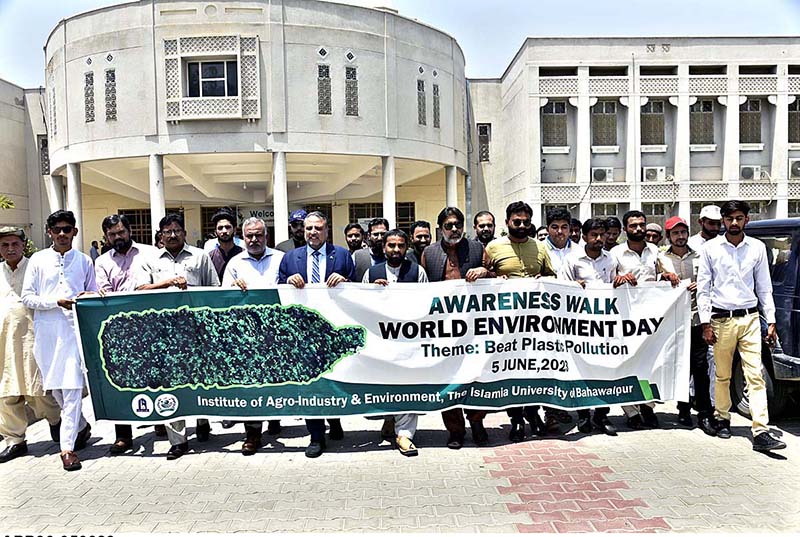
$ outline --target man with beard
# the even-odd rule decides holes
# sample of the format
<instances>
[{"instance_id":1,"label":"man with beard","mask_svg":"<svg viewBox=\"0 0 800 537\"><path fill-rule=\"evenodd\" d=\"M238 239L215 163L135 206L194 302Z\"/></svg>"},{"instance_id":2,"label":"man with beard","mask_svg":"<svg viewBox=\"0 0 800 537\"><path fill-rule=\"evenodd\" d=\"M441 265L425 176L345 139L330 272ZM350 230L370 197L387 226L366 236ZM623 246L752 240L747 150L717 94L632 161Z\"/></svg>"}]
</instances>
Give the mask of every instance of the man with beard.
<instances>
[{"instance_id":1,"label":"man with beard","mask_svg":"<svg viewBox=\"0 0 800 537\"><path fill-rule=\"evenodd\" d=\"M570 225L570 238L572 242L576 245L580 243L581 236L582 230L582 223L579 219L575 218L571 218Z\"/></svg>"},{"instance_id":2,"label":"man with beard","mask_svg":"<svg viewBox=\"0 0 800 537\"><path fill-rule=\"evenodd\" d=\"M247 249L235 257L227 264L222 282L222 287L236 286L246 292L248 288L273 288L277 285L279 265L284 253L267 247L267 229L264 221L259 218L251 217L244 221L242 225L242 231ZM255 454L262 445L263 440L262 429L262 421L245 421L245 428L246 436L241 450L243 455L248 456ZM281 432L280 420L269 420L267 434L276 435Z\"/></svg>"},{"instance_id":3,"label":"man with beard","mask_svg":"<svg viewBox=\"0 0 800 537\"><path fill-rule=\"evenodd\" d=\"M534 278L542 276L555 276L549 255L542 243L530 237L533 210L526 202L518 201L510 204L506 209L506 223L508 235L494 240L486 248L487 255L498 276L510 278ZM509 408L507 414L511 420L510 441L519 442L525 440L525 418L529 421L532 429L537 436L547 435L547 429L539 414L539 406Z\"/></svg>"},{"instance_id":4,"label":"man with beard","mask_svg":"<svg viewBox=\"0 0 800 537\"><path fill-rule=\"evenodd\" d=\"M622 222L627 236L627 241L614 247L610 252L617 265L617 276L615 280L616 287L623 284L636 285L640 282L649 282L661 279L670 281L676 287L680 281L677 275L664 269L658 257L658 247L645 241L646 215L637 209L624 213ZM627 424L630 429L638 430L646 427L659 428L658 420L653 410L655 404L651 402L638 405L624 405L623 410L627 417Z\"/></svg>"},{"instance_id":5,"label":"man with beard","mask_svg":"<svg viewBox=\"0 0 800 537\"><path fill-rule=\"evenodd\" d=\"M598 284L612 284L616 275L616 265L610 254L603 249L607 226L604 220L596 218L585 221L582 228L584 247L574 251L564 259L558 274L559 279L575 281L585 288L590 288ZM609 436L617 436L617 431L608 418L609 407L594 408L594 419L590 420L591 409L578 410L578 431L587 434L591 432L593 423L599 429Z\"/></svg>"},{"instance_id":6,"label":"man with beard","mask_svg":"<svg viewBox=\"0 0 800 537\"><path fill-rule=\"evenodd\" d=\"M33 352L33 312L24 306L20 297L28 261L23 254L26 242L24 231L17 227L0 227L0 256L3 260L0 264L0 433L5 440L5 447L0 453L0 463L5 463L27 453L26 433L28 426L27 406L36 417L47 419L54 443L59 440L60 407L51 394L46 393L42 386L42 376L37 366Z\"/></svg>"},{"instance_id":7,"label":"man with beard","mask_svg":"<svg viewBox=\"0 0 800 537\"><path fill-rule=\"evenodd\" d=\"M481 211L473 217L473 227L475 234L475 240L479 241L485 248L488 244L490 242L495 239L495 230L496 228L494 215L488 211Z\"/></svg>"},{"instance_id":8,"label":"man with beard","mask_svg":"<svg viewBox=\"0 0 800 537\"><path fill-rule=\"evenodd\" d=\"M661 226L655 223L647 223L645 234L645 240L649 243L653 244L658 248L663 238L663 231Z\"/></svg>"},{"instance_id":9,"label":"man with beard","mask_svg":"<svg viewBox=\"0 0 800 537\"><path fill-rule=\"evenodd\" d=\"M355 281L359 282L362 281L364 274L373 266L385 262L384 251L384 237L389 228L388 220L384 218L374 218L368 223L367 232L367 240L368 248L356 252L353 256L353 261L355 265Z\"/></svg>"},{"instance_id":10,"label":"man with beard","mask_svg":"<svg viewBox=\"0 0 800 537\"><path fill-rule=\"evenodd\" d=\"M354 259L355 253L363 249L365 231L359 223L349 223L344 230L345 240L352 258Z\"/></svg>"},{"instance_id":11,"label":"man with beard","mask_svg":"<svg viewBox=\"0 0 800 537\"><path fill-rule=\"evenodd\" d=\"M775 312L769 261L764 243L745 235L744 231L749 220L749 205L743 201L731 201L724 203L720 211L726 231L725 235L710 240L702 247L697 280L697 304L705 342L713 346L716 369L715 429L717 438L731 438L730 423L731 402L729 389L734 351L738 350L741 358L752 419L753 450L765 452L785 448L786 444L771 436L768 431L768 412L766 386L762 373L762 343L759 310L760 306L767 324L766 343L773 346L777 340Z\"/></svg>"},{"instance_id":12,"label":"man with beard","mask_svg":"<svg viewBox=\"0 0 800 537\"><path fill-rule=\"evenodd\" d=\"M622 222L615 216L606 217L607 231L605 236L604 249L609 252L613 248L618 245L618 241L622 231Z\"/></svg>"},{"instance_id":13,"label":"man with beard","mask_svg":"<svg viewBox=\"0 0 800 537\"><path fill-rule=\"evenodd\" d=\"M214 227L215 235L218 242L218 247L211 250L208 254L211 259L219 279L222 280L225 269L231 259L243 251L242 247L234 243L234 234L236 226L236 217L230 212L226 210L220 210L213 215L211 220Z\"/></svg>"},{"instance_id":14,"label":"man with beard","mask_svg":"<svg viewBox=\"0 0 800 537\"><path fill-rule=\"evenodd\" d=\"M420 265L422 254L425 248L431 244L431 226L429 222L420 220L414 222L411 226L410 230L411 236L411 246L413 247L407 249L406 257L410 260Z\"/></svg>"},{"instance_id":15,"label":"man with beard","mask_svg":"<svg viewBox=\"0 0 800 537\"><path fill-rule=\"evenodd\" d=\"M662 266L670 272L675 272L682 281L688 279L692 282L688 288L692 297L692 323L690 337L690 373L694 381L695 400L700 428L707 434L715 436L712 420L712 409L709 391L710 382L707 359L708 346L703 339L696 303L696 277L699 266L699 253L688 246L689 230L688 222L675 215L666 221L665 226L670 245L665 251L660 254ZM681 402L677 404L679 412L679 423L688 427L693 427L690 402Z\"/></svg>"},{"instance_id":16,"label":"man with beard","mask_svg":"<svg viewBox=\"0 0 800 537\"><path fill-rule=\"evenodd\" d=\"M692 249L699 252L706 241L716 238L719 234L721 229L722 219L720 208L716 205L705 205L701 210L698 222L701 228L700 232L690 237L687 245Z\"/></svg>"},{"instance_id":17,"label":"man with beard","mask_svg":"<svg viewBox=\"0 0 800 537\"><path fill-rule=\"evenodd\" d=\"M47 219L48 234L53 242L51 247L35 253L30 259L25 274L21 296L24 305L34 311L34 355L43 379L43 388L50 391L61 407L60 456L64 470L73 471L81 469L81 463L75 451L85 447L91 434L91 428L82 414L82 393L84 385L84 374L79 343L74 328L74 315L73 308L78 297L97 291L94 267L90 257L72 248L73 239L78 235L75 216L71 211L60 210L51 214Z\"/></svg>"},{"instance_id":18,"label":"man with beard","mask_svg":"<svg viewBox=\"0 0 800 537\"><path fill-rule=\"evenodd\" d=\"M305 238L304 221L307 215L307 211L299 209L292 212L289 217L289 239L278 244L275 249L282 252L287 253L297 248L305 246Z\"/></svg>"},{"instance_id":19,"label":"man with beard","mask_svg":"<svg viewBox=\"0 0 800 537\"><path fill-rule=\"evenodd\" d=\"M482 278L495 276L489 269L490 262L481 244L477 241L467 239L464 234L465 217L461 210L456 207L445 207L438 215L437 222L441 235L441 240L429 246L424 250L421 260L421 265L431 282L463 279L470 283ZM488 445L488 434L483 424L486 414L485 410L465 409L455 408L442 412L442 418L449 435L446 446L451 449L460 449L463 445L466 429L464 419L465 413L471 427L473 441L479 446Z\"/></svg>"},{"instance_id":20,"label":"man with beard","mask_svg":"<svg viewBox=\"0 0 800 537\"><path fill-rule=\"evenodd\" d=\"M146 259L136 274L136 290L152 290L177 288L185 291L188 287L211 286L220 286L219 279L209 256L202 250L186 243L186 235L183 216L175 213L169 213L159 221L159 227L165 247L153 256ZM188 453L189 445L185 429L185 420L178 420L167 424L167 432L171 446L167 454L167 460L175 460ZM197 419L196 435L199 442L209 441L210 425L207 419Z\"/></svg>"},{"instance_id":21,"label":"man with beard","mask_svg":"<svg viewBox=\"0 0 800 537\"><path fill-rule=\"evenodd\" d=\"M384 253L386 261L371 267L363 276L362 283L373 283L385 286L397 283L427 283L428 279L424 269L416 263L407 257L408 243L408 237L402 230L394 229L386 233L384 240ZM412 441L417 428L418 415L409 413L392 416L385 419L381 434L384 438L388 436L387 431L392 431L396 445L401 454L405 456L415 456L419 453Z\"/></svg>"},{"instance_id":22,"label":"man with beard","mask_svg":"<svg viewBox=\"0 0 800 537\"><path fill-rule=\"evenodd\" d=\"M95 263L95 273L98 290L108 293L113 292L129 292L134 291L136 286L135 275L141 267L144 260L156 255L157 249L151 246L136 243L131 238L131 226L126 216L114 214L104 218L101 224L106 243L113 248L99 257ZM124 453L133 449L132 427L128 425L115 425L116 439L109 449L109 453L113 455Z\"/></svg>"}]
</instances>

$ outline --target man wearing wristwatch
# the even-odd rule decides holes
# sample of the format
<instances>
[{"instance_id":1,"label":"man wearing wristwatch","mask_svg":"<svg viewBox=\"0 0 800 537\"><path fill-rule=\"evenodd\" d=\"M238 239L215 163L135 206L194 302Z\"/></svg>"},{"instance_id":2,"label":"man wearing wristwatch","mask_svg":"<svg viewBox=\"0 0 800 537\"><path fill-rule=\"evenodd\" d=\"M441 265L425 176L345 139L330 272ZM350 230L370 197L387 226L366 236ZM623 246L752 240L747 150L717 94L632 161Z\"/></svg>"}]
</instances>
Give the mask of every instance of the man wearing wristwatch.
<instances>
[{"instance_id":1,"label":"man wearing wristwatch","mask_svg":"<svg viewBox=\"0 0 800 537\"><path fill-rule=\"evenodd\" d=\"M706 242L701 252L697 280L697 303L704 341L714 346L714 358L716 366L715 414L717 438L730 438L730 411L731 403L729 387L734 353L738 348L741 358L752 419L753 449L757 451L769 451L786 448L786 444L771 436L768 431L768 412L766 386L762 376L760 307L768 325L766 342L772 346L776 341L775 307L772 295L772 286L766 249L763 243L744 234L750 206L744 201L728 201L721 207L721 216L727 233Z\"/></svg>"}]
</instances>

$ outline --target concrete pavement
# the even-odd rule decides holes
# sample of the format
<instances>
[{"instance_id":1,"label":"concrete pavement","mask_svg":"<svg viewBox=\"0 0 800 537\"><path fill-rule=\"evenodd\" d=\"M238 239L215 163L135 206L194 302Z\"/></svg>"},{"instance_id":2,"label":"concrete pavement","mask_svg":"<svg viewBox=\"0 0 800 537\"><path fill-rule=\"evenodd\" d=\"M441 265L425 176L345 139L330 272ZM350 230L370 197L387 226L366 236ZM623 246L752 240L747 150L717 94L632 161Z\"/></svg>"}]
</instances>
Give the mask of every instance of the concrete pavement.
<instances>
[{"instance_id":1,"label":"concrete pavement","mask_svg":"<svg viewBox=\"0 0 800 537\"><path fill-rule=\"evenodd\" d=\"M380 421L344 418L345 441L329 443L329 450L318 460L303 457L308 438L301 420L283 420L284 432L253 457L241 456L242 424L226 431L214 422L211 441L202 445L190 440L195 451L176 461L166 461L167 440L154 437L152 428L135 430L138 452L113 458L105 455L114 435L112 424L94 424L91 445L80 453L85 468L72 474L63 471L45 422L34 424L29 435L30 455L0 466L0 529L6 534L110 534L128 532L496 532L636 531L645 532L800 532L800 421L784 421L775 430L789 446L771 457L751 451L748 421L734 415L732 440L722 440L676 426L674 403L656 407L664 429L628 432L618 411L611 414L621 433L617 438L578 434L573 424L561 426L568 434L511 445L507 440L508 421L503 411L487 417L492 447L474 448L468 438L466 447L458 451L445 449L446 435L438 415L422 416L416 440L421 455L406 459L379 438Z\"/></svg>"}]
</instances>

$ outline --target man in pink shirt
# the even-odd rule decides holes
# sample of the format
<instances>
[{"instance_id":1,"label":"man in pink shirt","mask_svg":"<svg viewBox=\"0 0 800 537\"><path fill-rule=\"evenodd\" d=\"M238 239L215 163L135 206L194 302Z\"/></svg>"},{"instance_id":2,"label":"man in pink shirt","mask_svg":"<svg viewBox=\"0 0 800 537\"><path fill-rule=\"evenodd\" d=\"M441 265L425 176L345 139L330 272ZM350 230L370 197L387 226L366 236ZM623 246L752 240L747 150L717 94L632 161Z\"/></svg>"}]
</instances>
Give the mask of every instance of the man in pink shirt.
<instances>
[{"instance_id":1,"label":"man in pink shirt","mask_svg":"<svg viewBox=\"0 0 800 537\"><path fill-rule=\"evenodd\" d=\"M139 244L132 240L130 224L126 216L114 214L105 217L101 224L106 243L110 245L111 249L96 259L95 264L95 275L98 289L107 293L116 292L133 292L136 286L135 275L143 261L158 251L155 247ZM114 426L116 431L116 439L108 451L112 455L125 453L133 449L132 429L130 425L118 425Z\"/></svg>"}]
</instances>

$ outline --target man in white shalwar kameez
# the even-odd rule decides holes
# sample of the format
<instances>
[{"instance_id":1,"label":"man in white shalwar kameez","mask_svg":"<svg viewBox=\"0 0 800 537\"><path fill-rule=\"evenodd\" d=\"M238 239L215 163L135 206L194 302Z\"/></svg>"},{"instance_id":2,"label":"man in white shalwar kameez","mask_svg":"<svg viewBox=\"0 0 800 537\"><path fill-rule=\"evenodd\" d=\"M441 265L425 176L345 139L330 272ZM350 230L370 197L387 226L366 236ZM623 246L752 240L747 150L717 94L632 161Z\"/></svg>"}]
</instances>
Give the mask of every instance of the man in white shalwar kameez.
<instances>
[{"instance_id":1,"label":"man in white shalwar kameez","mask_svg":"<svg viewBox=\"0 0 800 537\"><path fill-rule=\"evenodd\" d=\"M51 394L46 394L42 387L42 378L33 355L33 313L22 304L20 297L28 259L24 257L25 235L21 228L8 226L0 228L0 255L4 260L0 265L0 432L5 440L5 447L0 453L0 463L5 463L28 452L25 436L28 425L26 406L31 409L36 417L47 419L55 442L58 437L60 407Z\"/></svg>"},{"instance_id":2,"label":"man in white shalwar kameez","mask_svg":"<svg viewBox=\"0 0 800 537\"><path fill-rule=\"evenodd\" d=\"M74 331L73 320L75 299L85 293L97 291L94 266L90 257L72 248L72 242L78 232L74 215L71 211L58 210L47 218L48 234L53 242L52 246L36 253L30 259L22 288L22 302L34 311L34 354L43 378L43 388L51 391L61 407L61 425L60 436L61 458L64 469L68 471L81 469L81 463L74 450L85 446L90 434L90 427L82 416L81 405L85 370L82 363L78 340Z\"/></svg>"}]
</instances>

